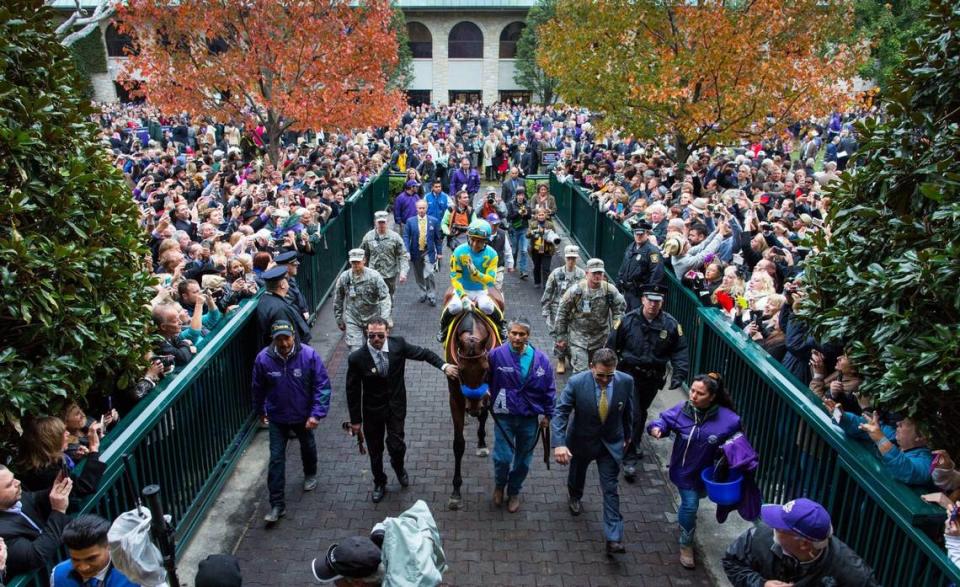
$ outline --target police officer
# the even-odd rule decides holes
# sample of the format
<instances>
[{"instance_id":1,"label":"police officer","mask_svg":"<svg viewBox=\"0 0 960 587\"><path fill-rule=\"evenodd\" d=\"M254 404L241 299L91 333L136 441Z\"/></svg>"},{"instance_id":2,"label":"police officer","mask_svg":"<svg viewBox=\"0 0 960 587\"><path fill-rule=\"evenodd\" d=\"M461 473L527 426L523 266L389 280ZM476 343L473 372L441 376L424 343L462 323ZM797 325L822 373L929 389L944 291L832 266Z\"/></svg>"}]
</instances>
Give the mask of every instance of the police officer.
<instances>
[{"instance_id":1,"label":"police officer","mask_svg":"<svg viewBox=\"0 0 960 587\"><path fill-rule=\"evenodd\" d=\"M387 229L388 212L378 211L374 213L375 223L375 228L367 232L361 241L360 248L364 250L366 256L365 265L379 273L388 287L391 300L395 294L398 277L401 284L406 281L408 270L408 254L404 246L402 237L396 232Z\"/></svg>"},{"instance_id":2,"label":"police officer","mask_svg":"<svg viewBox=\"0 0 960 587\"><path fill-rule=\"evenodd\" d=\"M546 320L550 335L555 340L554 354L557 359L556 371L559 375L565 373L565 363L570 357L569 348L564 348L562 352L556 345L555 323L559 302L566 291L586 277L584 270L578 267L579 251L576 246L567 246L564 251L565 264L553 270L548 277L544 291L541 298L542 314Z\"/></svg>"},{"instance_id":3,"label":"police officer","mask_svg":"<svg viewBox=\"0 0 960 587\"><path fill-rule=\"evenodd\" d=\"M286 267L289 290L286 296L287 301L301 313L305 320L309 318L309 310L308 305L304 296L299 288L296 278L300 263L298 255L295 251L287 251L278 254L274 260L278 266Z\"/></svg>"},{"instance_id":4,"label":"police officer","mask_svg":"<svg viewBox=\"0 0 960 587\"><path fill-rule=\"evenodd\" d=\"M600 259L594 258L587 261L586 278L572 286L562 297L558 306L554 328L557 341L556 345L561 352L569 350L574 373L579 373L588 369L592 355L598 349L603 347L606 342L610 331L618 326L625 312L626 302L615 286L605 281L604 270L604 262Z\"/></svg>"},{"instance_id":5,"label":"police officer","mask_svg":"<svg viewBox=\"0 0 960 587\"><path fill-rule=\"evenodd\" d=\"M658 391L664 387L667 365L671 365L670 389L679 387L688 375L689 364L687 343L680 325L674 317L661 309L667 290L665 286L657 284L647 284L641 290L641 308L628 312L621 324L609 336L606 346L616 351L620 358L617 369L632 376L634 383L634 430L643 430L649 408ZM635 482L637 461L643 456L636 441L640 435L636 433L626 448L623 464L625 481Z\"/></svg>"},{"instance_id":6,"label":"police officer","mask_svg":"<svg viewBox=\"0 0 960 587\"><path fill-rule=\"evenodd\" d=\"M634 241L625 251L624 256L617 278L617 283L627 302L628 310L634 310L640 306L640 288L646 284L663 284L664 274L663 259L660 249L649 240L649 235L653 228L649 222L642 220L635 224L633 229Z\"/></svg>"},{"instance_id":7,"label":"police officer","mask_svg":"<svg viewBox=\"0 0 960 587\"><path fill-rule=\"evenodd\" d=\"M268 346L272 341L270 327L278 320L287 320L295 330L298 342L305 344L310 341L310 329L301 312L288 301L289 287L288 270L286 266L279 265L263 272L261 276L264 281L266 290L259 300L257 308L257 320L264 346Z\"/></svg>"},{"instance_id":8,"label":"police officer","mask_svg":"<svg viewBox=\"0 0 960 587\"><path fill-rule=\"evenodd\" d=\"M364 266L365 251L359 248L349 250L348 257L351 267L340 274L335 283L334 315L338 328L345 333L347 345L351 352L361 347L364 343L363 327L374 317L381 317L392 324L391 314L392 305L388 287L378 272Z\"/></svg>"}]
</instances>

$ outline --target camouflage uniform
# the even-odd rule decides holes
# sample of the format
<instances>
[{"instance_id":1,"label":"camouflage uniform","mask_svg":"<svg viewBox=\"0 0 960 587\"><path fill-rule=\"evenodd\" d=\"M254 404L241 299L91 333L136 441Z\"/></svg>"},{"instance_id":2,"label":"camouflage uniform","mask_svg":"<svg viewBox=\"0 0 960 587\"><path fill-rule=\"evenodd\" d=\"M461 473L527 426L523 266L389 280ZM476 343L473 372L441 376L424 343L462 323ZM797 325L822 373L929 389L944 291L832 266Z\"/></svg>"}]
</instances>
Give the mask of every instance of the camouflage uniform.
<instances>
[{"instance_id":1,"label":"camouflage uniform","mask_svg":"<svg viewBox=\"0 0 960 587\"><path fill-rule=\"evenodd\" d=\"M365 343L363 330L370 319L380 317L392 322L391 315L392 303L386 283L377 271L364 267L363 274L357 277L350 268L341 273L336 282L335 289L334 314L338 327L345 326L345 336L347 344L351 351L358 349Z\"/></svg>"},{"instance_id":2,"label":"camouflage uniform","mask_svg":"<svg viewBox=\"0 0 960 587\"><path fill-rule=\"evenodd\" d=\"M388 288L391 299L396 290L397 276L406 277L408 270L408 255L401 236L396 232L388 230L382 236L374 229L367 232L359 246L364 250L366 257L366 266L379 272Z\"/></svg>"},{"instance_id":3,"label":"camouflage uniform","mask_svg":"<svg viewBox=\"0 0 960 587\"><path fill-rule=\"evenodd\" d=\"M548 278L540 302L543 308L542 314L546 320L549 332L556 342L555 324L559 302L566 291L570 289L573 285L585 279L586 275L582 268L575 266L573 272L567 272L565 265L552 270ZM561 360L566 360L571 356L568 348L561 351L555 347L554 356Z\"/></svg>"},{"instance_id":4,"label":"camouflage uniform","mask_svg":"<svg viewBox=\"0 0 960 587\"><path fill-rule=\"evenodd\" d=\"M605 345L607 337L612 327L618 326L625 312L626 306L625 300L615 286L605 281L601 282L600 287L591 290L585 278L568 289L559 302L554 327L554 335L558 341L566 341L569 349L574 373L585 371L589 366L589 357L597 350Z\"/></svg>"}]
</instances>

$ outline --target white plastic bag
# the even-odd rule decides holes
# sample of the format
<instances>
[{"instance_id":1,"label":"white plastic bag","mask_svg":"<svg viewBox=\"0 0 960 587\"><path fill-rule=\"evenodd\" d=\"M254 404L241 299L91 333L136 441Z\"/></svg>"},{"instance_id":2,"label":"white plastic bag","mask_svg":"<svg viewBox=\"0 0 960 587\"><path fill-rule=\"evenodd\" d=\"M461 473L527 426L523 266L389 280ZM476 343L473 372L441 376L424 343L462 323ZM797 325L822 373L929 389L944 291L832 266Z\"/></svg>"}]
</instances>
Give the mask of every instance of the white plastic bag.
<instances>
[{"instance_id":1,"label":"white plastic bag","mask_svg":"<svg viewBox=\"0 0 960 587\"><path fill-rule=\"evenodd\" d=\"M146 587L154 587L166 584L166 571L163 566L162 556L159 550L153 543L150 535L151 515L147 507L122 513L115 519L108 533L108 540L113 564L131 581Z\"/></svg>"}]
</instances>

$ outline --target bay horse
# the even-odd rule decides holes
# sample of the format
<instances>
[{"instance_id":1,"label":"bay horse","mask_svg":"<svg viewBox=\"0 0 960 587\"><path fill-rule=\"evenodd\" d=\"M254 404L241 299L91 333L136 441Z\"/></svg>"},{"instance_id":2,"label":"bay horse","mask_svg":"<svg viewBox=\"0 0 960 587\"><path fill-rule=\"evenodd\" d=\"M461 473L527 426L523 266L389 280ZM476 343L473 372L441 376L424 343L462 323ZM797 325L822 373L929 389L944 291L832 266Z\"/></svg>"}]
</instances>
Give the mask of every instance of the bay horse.
<instances>
[{"instance_id":1,"label":"bay horse","mask_svg":"<svg viewBox=\"0 0 960 587\"><path fill-rule=\"evenodd\" d=\"M461 464L465 449L464 429L467 412L478 419L478 455L485 456L489 453L485 441L485 424L488 413L481 397L468 398L464 394L464 389L477 390L485 384L489 367L487 353L500 343L500 335L490 321L477 307L471 312L463 312L453 320L450 333L445 342L445 362L458 366L459 372L458 381L448 379L449 402L454 428L454 442L455 468L452 493L448 501L448 510L459 510L462 504L461 489L462 482ZM487 293L503 312L504 304L501 292L491 287ZM444 296L444 308L453 294L452 287Z\"/></svg>"}]
</instances>

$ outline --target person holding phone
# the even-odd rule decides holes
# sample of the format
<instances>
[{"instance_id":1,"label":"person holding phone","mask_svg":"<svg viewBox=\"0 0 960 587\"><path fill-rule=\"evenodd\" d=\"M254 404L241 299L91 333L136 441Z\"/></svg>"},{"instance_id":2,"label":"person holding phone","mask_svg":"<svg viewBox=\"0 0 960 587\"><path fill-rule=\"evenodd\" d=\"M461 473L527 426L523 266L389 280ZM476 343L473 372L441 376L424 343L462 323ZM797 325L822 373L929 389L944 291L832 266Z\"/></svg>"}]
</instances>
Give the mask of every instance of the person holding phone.
<instances>
[{"instance_id":1,"label":"person holding phone","mask_svg":"<svg viewBox=\"0 0 960 587\"><path fill-rule=\"evenodd\" d=\"M74 495L80 497L92 494L96 491L106 467L99 459L99 448L102 436L102 425L97 420L90 424L87 435L88 445L79 449L76 454L86 462L79 476L74 473L79 462L67 455L70 436L65 424L60 418L49 416L37 418L27 423L21 441L17 462L20 480L28 491L47 491L63 478L71 478L76 485Z\"/></svg>"},{"instance_id":2,"label":"person holding phone","mask_svg":"<svg viewBox=\"0 0 960 587\"><path fill-rule=\"evenodd\" d=\"M57 562L62 531L69 520L67 515L73 483L69 477L58 477L47 491L24 491L21 483L6 466L0 464L0 535L6 548L6 571L8 576L13 576L53 565Z\"/></svg>"}]
</instances>

